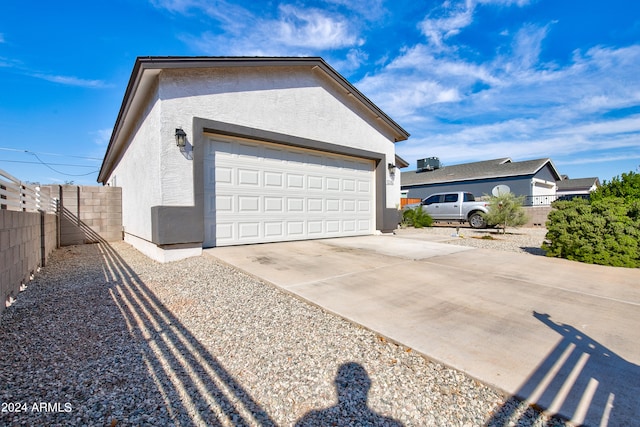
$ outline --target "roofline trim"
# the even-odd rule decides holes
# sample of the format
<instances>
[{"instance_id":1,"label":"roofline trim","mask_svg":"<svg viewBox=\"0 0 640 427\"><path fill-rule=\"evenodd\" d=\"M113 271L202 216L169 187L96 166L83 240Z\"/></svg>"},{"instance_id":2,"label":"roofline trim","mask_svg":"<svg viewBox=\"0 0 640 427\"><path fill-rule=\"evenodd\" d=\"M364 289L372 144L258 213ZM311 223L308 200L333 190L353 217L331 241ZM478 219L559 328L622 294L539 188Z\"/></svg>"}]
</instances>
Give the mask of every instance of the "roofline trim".
<instances>
[{"instance_id":1,"label":"roofline trim","mask_svg":"<svg viewBox=\"0 0 640 427\"><path fill-rule=\"evenodd\" d=\"M155 70L159 72L164 69L197 68L229 67L253 65L266 66L301 65L312 66L312 69L320 69L331 78L357 99L377 117L390 127L397 136L393 142L398 142L408 139L410 134L392 119L327 63L320 57L222 57L200 56L146 56L144 57L137 57L124 96L98 176L98 181L104 184L107 178L107 169L111 169L115 160L113 151L121 132L124 120L130 108L135 94L146 71Z\"/></svg>"}]
</instances>

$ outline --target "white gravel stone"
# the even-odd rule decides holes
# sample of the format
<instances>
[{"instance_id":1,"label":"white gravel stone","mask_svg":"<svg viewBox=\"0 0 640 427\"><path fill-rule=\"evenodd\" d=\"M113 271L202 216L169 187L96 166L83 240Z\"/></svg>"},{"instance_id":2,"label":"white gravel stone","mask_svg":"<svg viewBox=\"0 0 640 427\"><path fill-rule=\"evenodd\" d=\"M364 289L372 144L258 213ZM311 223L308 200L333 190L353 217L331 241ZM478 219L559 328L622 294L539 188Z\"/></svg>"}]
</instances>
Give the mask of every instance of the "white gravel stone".
<instances>
[{"instance_id":1,"label":"white gravel stone","mask_svg":"<svg viewBox=\"0 0 640 427\"><path fill-rule=\"evenodd\" d=\"M205 256L166 264L153 262L123 242L68 247L57 250L49 262L0 318L0 401L5 412L0 413L0 425L130 425L153 426L182 425L274 426L313 425L463 426L501 425L544 426L564 425L561 420L549 418L459 372L429 360L409 348L403 347ZM32 411L33 403L50 403L48 410ZM17 412L15 404L28 404L25 411Z\"/></svg>"}]
</instances>

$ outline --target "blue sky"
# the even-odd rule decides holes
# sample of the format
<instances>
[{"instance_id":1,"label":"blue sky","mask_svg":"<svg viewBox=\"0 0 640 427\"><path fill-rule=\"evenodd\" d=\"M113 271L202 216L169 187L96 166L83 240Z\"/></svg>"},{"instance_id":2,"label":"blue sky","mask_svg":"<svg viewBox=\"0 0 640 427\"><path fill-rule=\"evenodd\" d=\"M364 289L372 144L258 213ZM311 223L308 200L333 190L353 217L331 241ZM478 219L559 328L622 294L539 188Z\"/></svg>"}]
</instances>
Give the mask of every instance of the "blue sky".
<instances>
[{"instance_id":1,"label":"blue sky","mask_svg":"<svg viewBox=\"0 0 640 427\"><path fill-rule=\"evenodd\" d=\"M607 180L624 172L640 170L640 2L629 0L450 0L429 1L401 0L250 1L178 0L40 1L4 1L0 12L0 168L22 180L52 183L94 184L136 56L152 55L271 56L321 56L412 135L408 141L396 144L397 153L410 162L413 169L417 158L436 156L445 165L507 157L516 161L550 157L560 172L574 178L595 176Z\"/></svg>"}]
</instances>

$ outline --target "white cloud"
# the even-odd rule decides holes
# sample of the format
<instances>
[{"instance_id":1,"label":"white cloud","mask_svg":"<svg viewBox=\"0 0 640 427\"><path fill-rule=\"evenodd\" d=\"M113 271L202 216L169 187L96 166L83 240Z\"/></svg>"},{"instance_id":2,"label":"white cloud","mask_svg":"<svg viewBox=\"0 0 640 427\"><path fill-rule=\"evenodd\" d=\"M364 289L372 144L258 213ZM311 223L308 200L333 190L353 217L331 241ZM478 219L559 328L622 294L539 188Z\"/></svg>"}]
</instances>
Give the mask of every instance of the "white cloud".
<instances>
[{"instance_id":1,"label":"white cloud","mask_svg":"<svg viewBox=\"0 0 640 427\"><path fill-rule=\"evenodd\" d=\"M610 150L626 153L632 158L640 154L640 115L615 117L619 111L640 106L640 76L636 71L640 66L640 45L617 48L597 46L584 52L575 52L572 61L565 65L539 62L549 27L526 24L513 37L510 54L488 59L483 63L475 63L460 57L453 51L435 53L428 45L418 45L405 49L402 54L374 75L370 75L357 84L370 98L401 123L409 124L408 130L415 136L408 141L396 144L398 154L415 166L415 159L434 156L449 164L505 157L521 160L550 157L560 165L599 163L592 154ZM426 102L437 98L445 87L458 95L445 102ZM608 152L595 157L613 160L618 157ZM438 82L439 85L422 86L426 82ZM413 97L408 94L413 86L417 89ZM388 96L397 91L405 95ZM431 99L426 93L431 90Z\"/></svg>"},{"instance_id":2,"label":"white cloud","mask_svg":"<svg viewBox=\"0 0 640 427\"><path fill-rule=\"evenodd\" d=\"M0 33L0 43L5 43L5 41L4 34L2 33Z\"/></svg>"},{"instance_id":3,"label":"white cloud","mask_svg":"<svg viewBox=\"0 0 640 427\"><path fill-rule=\"evenodd\" d=\"M542 50L542 43L548 32L548 28L546 26L542 28L532 24L526 24L516 34L513 44L513 54L512 52L513 61L519 69L529 69L538 65L540 54Z\"/></svg>"},{"instance_id":4,"label":"white cloud","mask_svg":"<svg viewBox=\"0 0 640 427\"><path fill-rule=\"evenodd\" d=\"M186 34L179 36L183 41L201 52L214 55L279 55L286 56L315 54L319 51L357 48L365 42L358 34L358 20L351 19L337 12L307 7L300 7L289 4L282 4L277 8L276 16L263 16L244 8L221 1L212 3L201 0L154 0L154 5L170 11L187 15L201 12L217 21L224 32L207 31L199 35Z\"/></svg>"},{"instance_id":5,"label":"white cloud","mask_svg":"<svg viewBox=\"0 0 640 427\"><path fill-rule=\"evenodd\" d=\"M444 48L444 40L450 37L459 34L461 30L471 24L473 15L474 8L473 3L469 2L465 4L459 4L449 10L446 10L442 16L435 18L427 18L420 23L419 27L421 31L427 38L432 46L440 50Z\"/></svg>"},{"instance_id":6,"label":"white cloud","mask_svg":"<svg viewBox=\"0 0 640 427\"><path fill-rule=\"evenodd\" d=\"M329 62L334 68L342 70L342 72L350 72L359 69L362 64L367 61L369 56L366 52L358 48L354 48L349 50L344 58L340 57L335 59L330 57L328 58Z\"/></svg>"},{"instance_id":7,"label":"white cloud","mask_svg":"<svg viewBox=\"0 0 640 427\"><path fill-rule=\"evenodd\" d=\"M570 160L563 160L555 163L561 165L579 165L599 163L614 162L631 160L636 159L640 159L640 152L633 154L617 155L592 156Z\"/></svg>"},{"instance_id":8,"label":"white cloud","mask_svg":"<svg viewBox=\"0 0 640 427\"><path fill-rule=\"evenodd\" d=\"M112 128L105 128L107 129L102 129L91 132L91 136L92 135L94 139L94 143L98 145L106 145L109 143L112 132Z\"/></svg>"},{"instance_id":9,"label":"white cloud","mask_svg":"<svg viewBox=\"0 0 640 427\"><path fill-rule=\"evenodd\" d=\"M281 13L278 22L262 22L262 33L266 35L275 32L275 36L271 40L286 46L304 47L322 50L356 46L363 45L363 40L357 37L350 25L350 21L339 15L332 15L318 9L302 9L288 5L282 5L279 9Z\"/></svg>"},{"instance_id":10,"label":"white cloud","mask_svg":"<svg viewBox=\"0 0 640 427\"><path fill-rule=\"evenodd\" d=\"M36 73L32 73L28 75L30 75L33 77L44 80L59 84L70 86L82 87L89 88L103 88L108 86L104 81L100 80L93 80L83 79L72 76L52 75L48 74Z\"/></svg>"}]
</instances>

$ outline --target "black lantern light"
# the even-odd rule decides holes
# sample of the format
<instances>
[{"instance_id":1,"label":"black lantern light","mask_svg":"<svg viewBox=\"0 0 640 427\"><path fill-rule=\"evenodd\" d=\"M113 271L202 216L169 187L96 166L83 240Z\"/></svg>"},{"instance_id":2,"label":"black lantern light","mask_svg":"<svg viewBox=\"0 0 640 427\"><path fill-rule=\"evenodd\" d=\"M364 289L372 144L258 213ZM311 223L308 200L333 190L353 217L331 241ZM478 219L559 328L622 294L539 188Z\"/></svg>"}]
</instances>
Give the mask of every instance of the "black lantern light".
<instances>
[{"instance_id":1,"label":"black lantern light","mask_svg":"<svg viewBox=\"0 0 640 427\"><path fill-rule=\"evenodd\" d=\"M181 148L181 149L185 147L186 143L186 137L187 135L185 131L181 128L177 128L175 132L176 145Z\"/></svg>"}]
</instances>

